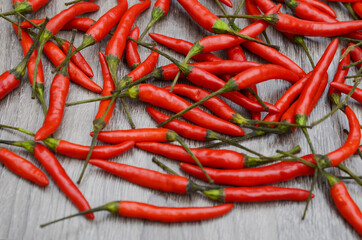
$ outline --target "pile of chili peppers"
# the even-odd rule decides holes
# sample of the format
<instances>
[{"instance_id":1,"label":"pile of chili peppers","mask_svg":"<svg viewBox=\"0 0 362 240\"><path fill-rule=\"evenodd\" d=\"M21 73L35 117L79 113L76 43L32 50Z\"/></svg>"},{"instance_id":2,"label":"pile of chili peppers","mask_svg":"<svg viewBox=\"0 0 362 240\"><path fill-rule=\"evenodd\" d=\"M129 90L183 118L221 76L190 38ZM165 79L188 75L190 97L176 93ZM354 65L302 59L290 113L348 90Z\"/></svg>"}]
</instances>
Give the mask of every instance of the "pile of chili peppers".
<instances>
[{"instance_id":1,"label":"pile of chili peppers","mask_svg":"<svg viewBox=\"0 0 362 240\"><path fill-rule=\"evenodd\" d=\"M362 9L362 1L341 1L354 21L339 21L333 9L327 3L317 0L282 0L283 6L269 0L214 0L220 11L215 13L197 0L162 0L138 2L132 5L126 0L113 0L115 5L96 20L82 17L81 14L95 12L102 8L102 1L76 0L68 3L54 16L38 18L35 12L52 4L49 0L12 0L12 8L0 15L3 24L11 24L20 43L25 57L20 63L0 76L0 99L6 102L7 95L16 93L27 68L30 86L21 86L38 98L45 119L32 131L13 125L3 117L0 126L2 131L14 131L27 135L28 139L15 141L0 139L0 161L5 168L17 175L41 187L49 186L49 176L59 188L81 212L46 223L41 227L73 217L83 215L92 220L96 211L106 211L126 217L165 222L199 221L222 216L232 210L233 203L287 200L292 201L306 201L305 216L316 184L329 184L330 195L340 215L362 236L362 212L353 200L343 182L352 179L362 186L362 178L354 171L346 167L343 162L350 158L362 157L361 132L360 120L353 110L359 104L349 104L355 100L362 104L362 88L357 86L362 78ZM113 201L91 209L92 197L83 195L79 187L85 173L90 179L92 173L87 171L88 164L137 185L163 192L193 195L197 192L212 200L225 203L200 207L165 207L130 201ZM93 123L90 146L81 145L54 137L67 115L67 107L100 101ZM309 135L313 133L313 128L337 112L345 115L348 120L348 136L343 145L328 154L319 153ZM184 9L184 17L205 31L205 36L194 43L155 32L150 32L155 24L167 25L167 21L158 21L168 15L170 8ZM301 157L296 156L301 150L299 146L285 151L270 149L275 155L267 156L245 146L247 139L276 134L280 138L288 138L287 133L302 131L309 145L308 154ZM307 72L287 56L268 35L269 28L274 28L305 51L311 65ZM150 153L148 157L167 173L133 166L132 162L118 163L115 158L134 147ZM288 82L289 87L274 104L263 101L263 91L257 90L265 81L279 79ZM137 126L133 121L129 103L125 98L137 99L148 104L145 110L155 122L154 127ZM56 154L85 160L77 184L67 174ZM70 81L102 96L70 103L66 98L71 89ZM307 120L326 90L333 111L313 122ZM273 186L269 185L303 176L314 176L309 190ZM99 67L90 66L82 55L82 50L100 42L106 43L105 52L98 52ZM316 37L324 38L329 44L316 64L305 43ZM156 154L178 161L180 168L190 176L203 180L206 184L178 174L154 157ZM44 68L41 59L43 52L54 66L52 83L46 84L49 79L44 79ZM35 156L39 163L33 163L8 149L7 145L23 148ZM113 117L118 98L121 102L127 118L117 120ZM111 121L128 121L130 129L112 129L108 126ZM183 55L185 59L180 61L158 49L164 46ZM267 64L249 61L243 49L264 59ZM98 75L91 68L102 71L103 88L96 84L91 78ZM329 76L327 72L334 58L340 59L337 71ZM137 18L147 18L150 13L152 19L144 29L137 25ZM58 31L73 30L71 42L59 37ZM124 76L117 73L124 58L129 70ZM73 47L76 31L83 36L82 44ZM164 57L171 62L163 66L157 66L160 57ZM152 50L143 62L140 53L145 49ZM212 52L224 50L228 59L221 58ZM333 168L338 169L349 176L335 176ZM348 76L349 68L356 68L358 73ZM172 82L172 84L162 88L157 82ZM97 140L108 144L96 147ZM187 143L194 143L200 147L189 147ZM249 15L239 15L241 8ZM251 112L247 116L242 108ZM208 144L199 142L214 141ZM339 46L345 47L339 52Z\"/></svg>"}]
</instances>

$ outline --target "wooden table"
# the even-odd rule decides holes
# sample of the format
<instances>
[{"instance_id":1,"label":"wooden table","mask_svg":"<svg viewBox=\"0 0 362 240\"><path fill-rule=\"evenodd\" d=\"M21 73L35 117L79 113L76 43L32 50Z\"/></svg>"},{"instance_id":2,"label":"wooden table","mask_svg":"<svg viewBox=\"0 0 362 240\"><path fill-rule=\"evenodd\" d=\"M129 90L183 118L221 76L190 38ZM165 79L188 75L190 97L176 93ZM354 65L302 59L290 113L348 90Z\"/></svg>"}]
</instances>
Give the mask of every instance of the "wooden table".
<instances>
[{"instance_id":1,"label":"wooden table","mask_svg":"<svg viewBox=\"0 0 362 240\"><path fill-rule=\"evenodd\" d=\"M97 213L94 222L80 217L40 229L39 224L74 213L78 210L59 190L51 179L48 187L42 188L21 179L0 164L0 239L172 239L355 239L359 236L338 214L329 195L328 184L320 179L315 190L316 197L312 201L305 221L300 220L306 203L290 202L250 203L236 204L233 210L227 215L217 219L202 222L173 224L165 224L112 216L107 213ZM89 165L84 179L79 188L93 206L97 206L113 200L123 200L138 201L163 206L208 206L216 204L197 194L183 196L174 194L168 194L144 188L120 179ZM36 131L43 123L43 116L40 106L36 100L32 100L27 74L19 87L0 102L0 122ZM63 122L54 136L80 144L89 145L91 140L89 133L92 129L92 122L98 107L98 102L67 108ZM177 2L173 1L169 14L150 31L193 41L209 34L191 20ZM348 129L347 119L340 111L321 124L310 130L311 138L318 153L324 154L341 146L346 138L343 129ZM245 145L264 154L271 155L278 149L288 150L298 144L303 148L301 156L310 152L301 130L291 134L280 136L272 135L245 142ZM1 73L14 67L23 57L19 43L10 24L2 20L0 27L0 45ZM270 26L267 32L273 44L280 45L282 53L291 58L307 72L312 69L301 47L292 44ZM152 155L135 148L112 160L119 162L160 171L151 161ZM95 73L93 79L97 84L102 85L102 75L97 54L104 51L109 37L102 42L82 51ZM259 91L262 98L270 102L275 102L288 87L287 83L277 80L260 84ZM133 100L126 100L131 107L131 113L138 127L155 127L155 123L145 111L146 104ZM74 182L78 178L84 161L56 155ZM331 39L312 38L305 40L316 63L319 59ZM129 125L118 102L114 114L107 129L129 129ZM72 83L67 102L96 97L97 95ZM63 9L65 0L57 1L53 0L35 15L38 18L53 15ZM316 120L330 111L332 107L325 93L310 117L311 121ZM311 182L310 176L275 185L309 189ZM46 78L45 91L46 101L48 99L53 67L49 61L42 56ZM357 205L362 206L362 194L358 185L352 181L347 181L347 186ZM89 16L96 20L115 4L115 0L97 1L101 6L99 11ZM12 131L1 130L0 139L21 140L30 138ZM362 172L361 159L356 155L346 161L346 165L358 173ZM337 11L338 18L342 20L350 20L348 13L341 4L331 2L330 6ZM347 42L341 42L337 55L328 71L331 82L337 66L341 48L346 46ZM143 30L150 17L151 8L137 19L136 24ZM34 162L43 169L28 152L22 149L8 147ZM349 104L359 117L362 113L361 106L352 99ZM221 13L213 1L201 0L214 12ZM119 76L123 76L130 71L123 61L119 70ZM246 51L247 58L251 61L267 62ZM1 5L1 13L12 9L9 0ZM182 60L182 56L161 46L159 48ZM160 158L174 169L178 169L176 162ZM139 48L143 61L148 55L150 51ZM168 65L168 61L161 57L157 66ZM59 36L70 39L70 32L61 32ZM237 20L240 27L248 24L248 20ZM235 109L247 115L245 110L232 104ZM76 47L80 44L82 37L80 33L76 40ZM198 142L186 141L193 146L199 146ZM136 4L136 0L129 0L129 6ZM165 83L154 82L160 87ZM339 171L331 170L339 176ZM222 51L219 56L226 57ZM144 41L152 41L147 37ZM239 1L233 1L235 6ZM283 11L290 11L283 7Z\"/></svg>"}]
</instances>

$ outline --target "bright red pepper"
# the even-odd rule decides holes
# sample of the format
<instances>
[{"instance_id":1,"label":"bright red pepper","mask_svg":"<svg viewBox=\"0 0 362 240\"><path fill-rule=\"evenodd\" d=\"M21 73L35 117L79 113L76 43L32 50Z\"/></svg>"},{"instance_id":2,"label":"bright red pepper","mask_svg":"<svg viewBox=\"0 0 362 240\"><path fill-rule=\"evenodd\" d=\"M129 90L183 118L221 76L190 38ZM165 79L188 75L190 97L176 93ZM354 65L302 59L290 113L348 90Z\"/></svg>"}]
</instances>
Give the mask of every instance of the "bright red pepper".
<instances>
[{"instance_id":1,"label":"bright red pepper","mask_svg":"<svg viewBox=\"0 0 362 240\"><path fill-rule=\"evenodd\" d=\"M141 61L137 48L137 43L134 42L130 40L127 41L126 50L126 58L128 66L132 69L133 69L138 66L141 62ZM139 29L137 26L130 32L129 37L130 37L136 40L140 39L139 38Z\"/></svg>"},{"instance_id":2,"label":"bright red pepper","mask_svg":"<svg viewBox=\"0 0 362 240\"><path fill-rule=\"evenodd\" d=\"M356 2L352 4L352 7L355 13L361 18L362 18L362 2Z\"/></svg>"},{"instance_id":3,"label":"bright red pepper","mask_svg":"<svg viewBox=\"0 0 362 240\"><path fill-rule=\"evenodd\" d=\"M362 49L357 46L358 47L355 47L353 51L350 52L350 57L352 58L353 62L356 62L362 60ZM354 44L349 42L348 47L354 46ZM359 70L362 66L362 64L358 64L357 67Z\"/></svg>"},{"instance_id":4,"label":"bright red pepper","mask_svg":"<svg viewBox=\"0 0 362 240\"><path fill-rule=\"evenodd\" d=\"M347 94L351 91L353 87L342 83L333 82L329 85L334 88L343 93ZM353 98L362 104L362 89L356 88L351 97Z\"/></svg>"},{"instance_id":5,"label":"bright red pepper","mask_svg":"<svg viewBox=\"0 0 362 240\"><path fill-rule=\"evenodd\" d=\"M61 30L69 30L76 29L79 31L87 32L86 31L96 22L92 19L88 18L75 18L71 20L66 24L65 24ZM25 21L20 24L21 28L30 28L34 27L32 24L26 21ZM42 23L46 20L44 19L30 19L33 23L37 24L37 25Z\"/></svg>"},{"instance_id":6,"label":"bright red pepper","mask_svg":"<svg viewBox=\"0 0 362 240\"><path fill-rule=\"evenodd\" d=\"M18 12L23 14L34 13L37 11L46 4L47 4L49 0L12 0L13 4L14 10Z\"/></svg>"}]
</instances>

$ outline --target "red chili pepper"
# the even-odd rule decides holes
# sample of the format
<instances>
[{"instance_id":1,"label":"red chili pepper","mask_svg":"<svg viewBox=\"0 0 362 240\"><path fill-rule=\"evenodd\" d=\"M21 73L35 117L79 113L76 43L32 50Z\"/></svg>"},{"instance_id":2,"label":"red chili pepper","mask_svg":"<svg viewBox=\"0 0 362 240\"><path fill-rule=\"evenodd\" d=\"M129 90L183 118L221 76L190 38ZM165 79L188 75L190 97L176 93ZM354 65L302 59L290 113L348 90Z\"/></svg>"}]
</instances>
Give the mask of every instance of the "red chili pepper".
<instances>
[{"instance_id":1,"label":"red chili pepper","mask_svg":"<svg viewBox=\"0 0 362 240\"><path fill-rule=\"evenodd\" d=\"M185 177L176 175L169 174L165 174L155 171L143 168L136 167L129 165L118 163L108 161L99 159L90 159L89 163L108 172L118 176L119 177L135 184L149 188L159 190L165 192L170 192L174 193L183 194L194 191L194 184Z\"/></svg>"},{"instance_id":2,"label":"red chili pepper","mask_svg":"<svg viewBox=\"0 0 362 240\"><path fill-rule=\"evenodd\" d=\"M102 88L95 83L89 78L77 67L71 62L69 64L69 72L70 80L92 91L97 93L101 93L102 92ZM62 50L57 47L57 45L52 42L49 41L45 43L44 48L44 52L47 56L49 60L54 64L52 65L58 66L66 57Z\"/></svg>"},{"instance_id":3,"label":"red chili pepper","mask_svg":"<svg viewBox=\"0 0 362 240\"><path fill-rule=\"evenodd\" d=\"M114 201L93 209L87 212L79 213L41 225L42 228L48 225L68 218L77 216L85 214L89 212L104 211L108 211L113 214L117 214L121 216L132 218L136 218L143 219L151 221L166 222L188 222L205 220L218 217L223 215L229 212L233 208L233 204L224 204L211 207L185 207L181 208L169 207L161 207L143 203L138 202L124 201Z\"/></svg>"},{"instance_id":4,"label":"red chili pepper","mask_svg":"<svg viewBox=\"0 0 362 240\"><path fill-rule=\"evenodd\" d=\"M235 115L239 115L236 111L231 108L228 104L221 99L217 97L214 97L207 101L202 104L206 107L217 116L225 120L233 122L233 119ZM190 98L194 101L199 101L203 98L210 94L211 93L201 88L185 84L176 84L173 90L173 93ZM166 90L170 90L170 86L166 86L168 87L165 87Z\"/></svg>"},{"instance_id":5,"label":"red chili pepper","mask_svg":"<svg viewBox=\"0 0 362 240\"><path fill-rule=\"evenodd\" d=\"M231 8L233 7L233 5L231 1L232 0L220 0L220 2Z\"/></svg>"},{"instance_id":6,"label":"red chili pepper","mask_svg":"<svg viewBox=\"0 0 362 240\"><path fill-rule=\"evenodd\" d=\"M337 90L346 94L347 94L351 91L353 87L342 83L333 82L329 85ZM351 97L362 104L362 89L356 88Z\"/></svg>"},{"instance_id":7,"label":"red chili pepper","mask_svg":"<svg viewBox=\"0 0 362 240\"><path fill-rule=\"evenodd\" d=\"M327 13L331 16L335 18L337 17L335 11L330 7L326 4L320 1L316 0L302 0L300 1L306 2L321 10L326 13Z\"/></svg>"},{"instance_id":8,"label":"red chili pepper","mask_svg":"<svg viewBox=\"0 0 362 240\"><path fill-rule=\"evenodd\" d=\"M102 71L103 77L103 89L102 96L106 96L111 95L113 90L115 90L115 86L111 75L106 61L106 58L103 53L99 52L98 56L99 56ZM95 119L100 119L107 110L110 103L111 103L111 99L107 100L104 100L100 101L99 108L98 112L97 113ZM109 122L109 121L112 116L115 105L115 102L113 102L112 105L108 111L104 120L106 123L107 126Z\"/></svg>"},{"instance_id":9,"label":"red chili pepper","mask_svg":"<svg viewBox=\"0 0 362 240\"><path fill-rule=\"evenodd\" d=\"M141 62L141 61L137 48L137 43L134 42L130 40L127 41L126 50L126 58L128 66L132 69L136 68ZM137 40L139 39L139 29L140 28L136 27L135 27L128 36L134 39Z\"/></svg>"},{"instance_id":10,"label":"red chili pepper","mask_svg":"<svg viewBox=\"0 0 362 240\"><path fill-rule=\"evenodd\" d=\"M77 207L81 211L85 211L91 209L87 201L83 195L67 174L64 169L56 158L44 145L40 144L34 143L33 152L34 156L36 157L53 179L60 189ZM94 219L94 214L90 213L85 216L90 219Z\"/></svg>"},{"instance_id":11,"label":"red chili pepper","mask_svg":"<svg viewBox=\"0 0 362 240\"><path fill-rule=\"evenodd\" d=\"M147 0L146 1L134 5L125 12L121 19L113 36L108 43L105 52L106 57L109 68L114 82L117 82L116 70L124 51L129 33L135 20L137 16L149 7L152 2Z\"/></svg>"},{"instance_id":12,"label":"red chili pepper","mask_svg":"<svg viewBox=\"0 0 362 240\"><path fill-rule=\"evenodd\" d=\"M344 183L337 178L329 174L326 174L330 187L330 193L333 200L339 212L346 221L362 236L362 213L358 206L353 200L350 195Z\"/></svg>"},{"instance_id":13,"label":"red chili pepper","mask_svg":"<svg viewBox=\"0 0 362 240\"><path fill-rule=\"evenodd\" d=\"M61 123L63 116L65 106L65 102L68 94L70 81L69 82L69 78L68 69L69 63L67 62L64 67L60 71L60 72L56 74L52 82L50 90L49 105L49 109L46 115L42 126L37 132L34 137L35 141L39 141L44 139L48 137L57 130ZM75 36L75 34L73 31L72 41L70 44L67 54L68 57L71 52Z\"/></svg>"},{"instance_id":14,"label":"red chili pepper","mask_svg":"<svg viewBox=\"0 0 362 240\"><path fill-rule=\"evenodd\" d=\"M257 121L261 120L261 112L252 111L250 112L251 116L252 121L253 120L257 120ZM246 90L244 90L244 92L245 96L251 100L256 101L257 101L257 100L250 91ZM256 85L252 85L251 87L250 85L250 89L254 91L257 95L257 89ZM259 126L257 123L256 126Z\"/></svg>"},{"instance_id":15,"label":"red chili pepper","mask_svg":"<svg viewBox=\"0 0 362 240\"><path fill-rule=\"evenodd\" d=\"M164 89L156 87L152 85L148 84L141 84L130 88L127 92L128 96L133 98L137 98L144 102L147 102L153 105L158 106L163 108L177 113L183 110L192 104L183 99L171 93ZM198 108L196 108L184 114L184 118L189 120L200 126L205 127L214 131L234 136L240 136L244 135L244 131L239 127L231 123L216 117L210 114L205 112Z\"/></svg>"},{"instance_id":16,"label":"red chili pepper","mask_svg":"<svg viewBox=\"0 0 362 240\"><path fill-rule=\"evenodd\" d=\"M302 69L293 61L289 58L278 51L276 49L266 46L253 42L245 42L244 41L243 46L253 53L274 64L276 64L284 67L292 71L297 74L298 74L299 77L303 77L306 74L303 69ZM261 41L260 39L256 38L257 39Z\"/></svg>"},{"instance_id":17,"label":"red chili pepper","mask_svg":"<svg viewBox=\"0 0 362 240\"><path fill-rule=\"evenodd\" d=\"M36 78L36 95L42 105L43 108L43 112L46 113L47 109L44 98L44 79L43 66L41 61L40 60L38 67L38 74ZM23 53L25 56L30 49L33 43L33 41L30 36L26 31L22 30L21 29L22 40L20 40L21 45L23 50ZM37 51L35 48L34 51L31 56L28 63L27 67L30 84L32 85L33 78L34 74L35 64L36 59ZM13 24L14 31L15 29L16 34L18 34L18 27L14 25Z\"/></svg>"},{"instance_id":18,"label":"red chili pepper","mask_svg":"<svg viewBox=\"0 0 362 240\"><path fill-rule=\"evenodd\" d=\"M157 0L152 11L152 17L150 21L147 25L145 29L142 33L140 37L140 41L142 41L142 40L151 27L158 21L162 18L167 15L171 2L171 0Z\"/></svg>"},{"instance_id":19,"label":"red chili pepper","mask_svg":"<svg viewBox=\"0 0 362 240\"><path fill-rule=\"evenodd\" d=\"M193 43L181 39L177 39L163 35L155 33L149 33L149 36L155 41L173 50L186 56L189 51L193 45ZM206 54L197 54L191 58L199 62L211 62L218 61L222 60L222 59L213 54L209 53L204 53Z\"/></svg>"},{"instance_id":20,"label":"red chili pepper","mask_svg":"<svg viewBox=\"0 0 362 240\"><path fill-rule=\"evenodd\" d=\"M19 156L11 151L4 148L0 148L0 162L2 162L8 169L16 174L21 177L30 181L31 181L40 186L47 186L49 183L49 181L45 174L37 167L27 160Z\"/></svg>"},{"instance_id":21,"label":"red chili pepper","mask_svg":"<svg viewBox=\"0 0 362 240\"><path fill-rule=\"evenodd\" d=\"M37 11L46 4L50 0L13 0L13 4L14 10L18 12L23 14L34 13ZM10 13L5 13L5 15L14 14L16 14L13 12L8 12Z\"/></svg>"},{"instance_id":22,"label":"red chili pepper","mask_svg":"<svg viewBox=\"0 0 362 240\"><path fill-rule=\"evenodd\" d=\"M46 138L48 139L44 139L44 143L54 151L60 154L73 158L82 159L86 159L88 153L90 148L89 146L86 146L72 143L64 140L51 138ZM115 145L95 146L93 151L91 157L96 158L109 159L117 156L129 150L134 146L135 142L131 141L126 141Z\"/></svg>"},{"instance_id":23,"label":"red chili pepper","mask_svg":"<svg viewBox=\"0 0 362 240\"><path fill-rule=\"evenodd\" d=\"M350 64L350 55L349 53L342 59L343 60L339 62L337 70L334 76L333 82L338 83L342 83L342 85L345 81L345 78L343 77L347 76L349 69L350 68L343 69L343 67ZM328 92L328 96L329 98L334 104L338 105L340 101L341 93L337 90L332 87L330 87ZM343 48L342 51L342 55L345 53L346 49L347 48Z\"/></svg>"},{"instance_id":24,"label":"red chili pepper","mask_svg":"<svg viewBox=\"0 0 362 240\"><path fill-rule=\"evenodd\" d=\"M211 199L226 202L263 202L283 200L294 201L306 201L308 198L309 192L305 190L295 188L291 188L268 186L262 187L229 187L217 189L203 191L203 193ZM312 199L314 196L312 193Z\"/></svg>"},{"instance_id":25,"label":"red chili pepper","mask_svg":"<svg viewBox=\"0 0 362 240\"><path fill-rule=\"evenodd\" d=\"M296 106L295 119L298 124L303 125L307 124L307 113L310 107L313 97L316 93L325 73L326 73L328 68L332 61L338 47L338 43L339 43L338 39L334 39L329 45L325 51L323 55L317 64L313 71L313 73L310 78L302 92L300 96Z\"/></svg>"},{"instance_id":26,"label":"red chili pepper","mask_svg":"<svg viewBox=\"0 0 362 240\"><path fill-rule=\"evenodd\" d=\"M91 68L85 59L80 52L78 52L73 56L72 56L70 60L82 71L89 77L93 77L94 76L93 72ZM67 53L70 45L71 44L67 41L61 40L63 39L56 38L56 41L59 46L65 54ZM73 45L72 51L76 50L76 49Z\"/></svg>"},{"instance_id":27,"label":"red chili pepper","mask_svg":"<svg viewBox=\"0 0 362 240\"><path fill-rule=\"evenodd\" d=\"M76 30L85 32L96 22L92 19L88 18L75 18L71 20L66 24L65 24L61 30L71 30L76 29ZM23 28L31 28L35 27L29 22L25 21L21 23L20 27ZM46 20L44 19L30 19L32 22L38 25L44 22Z\"/></svg>"},{"instance_id":28,"label":"red chili pepper","mask_svg":"<svg viewBox=\"0 0 362 240\"><path fill-rule=\"evenodd\" d=\"M215 133L205 128L182 121L176 119L164 125L164 127L170 129L174 131L181 136L187 138L199 141L207 141L214 138L212 137ZM171 118L167 115L162 113L151 107L146 107L146 110L157 123L160 123L165 121L169 118Z\"/></svg>"},{"instance_id":29,"label":"red chili pepper","mask_svg":"<svg viewBox=\"0 0 362 240\"><path fill-rule=\"evenodd\" d=\"M355 62L362 60L362 49L357 46L358 47L355 47L353 51L350 52L350 55L354 63ZM354 46L354 44L349 42L348 47ZM358 64L357 67L359 70L362 66L362 64Z\"/></svg>"},{"instance_id":30,"label":"red chili pepper","mask_svg":"<svg viewBox=\"0 0 362 240\"><path fill-rule=\"evenodd\" d=\"M228 57L230 60L241 61L247 61L247 60L243 51L242 47L240 45L236 45L236 46L226 49L226 54L227 52Z\"/></svg>"},{"instance_id":31,"label":"red chili pepper","mask_svg":"<svg viewBox=\"0 0 362 240\"><path fill-rule=\"evenodd\" d=\"M352 7L355 13L361 18L362 18L362 2L354 2L356 3L352 3Z\"/></svg>"}]
</instances>

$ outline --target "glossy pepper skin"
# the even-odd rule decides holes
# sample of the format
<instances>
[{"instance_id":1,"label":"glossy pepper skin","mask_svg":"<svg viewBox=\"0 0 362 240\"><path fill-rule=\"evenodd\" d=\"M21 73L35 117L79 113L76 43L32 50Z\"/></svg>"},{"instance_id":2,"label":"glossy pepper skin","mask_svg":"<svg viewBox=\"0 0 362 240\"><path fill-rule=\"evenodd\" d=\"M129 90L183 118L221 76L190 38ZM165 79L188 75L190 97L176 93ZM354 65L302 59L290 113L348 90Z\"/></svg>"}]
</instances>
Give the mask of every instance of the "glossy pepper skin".
<instances>
[{"instance_id":1,"label":"glossy pepper skin","mask_svg":"<svg viewBox=\"0 0 362 240\"><path fill-rule=\"evenodd\" d=\"M34 156L36 157L53 179L62 192L73 202L80 211L85 211L90 209L89 204L83 195L67 174L64 169L56 158L44 145L40 144L36 144L33 151ZM94 219L93 213L90 213L85 216L90 219Z\"/></svg>"},{"instance_id":2,"label":"glossy pepper skin","mask_svg":"<svg viewBox=\"0 0 362 240\"><path fill-rule=\"evenodd\" d=\"M358 47L355 47L353 51L350 52L350 55L354 63L355 62L362 60L362 49L357 46ZM354 44L349 42L348 47L354 46ZM357 67L359 70L362 66L362 64L358 64Z\"/></svg>"},{"instance_id":3,"label":"glossy pepper skin","mask_svg":"<svg viewBox=\"0 0 362 240\"><path fill-rule=\"evenodd\" d=\"M169 110L174 112L178 112L183 110L192 104L174 94L171 93L164 89L156 87L152 85L148 84L141 84L138 86L133 87L128 91L130 97L137 98L143 102L147 102L155 106L158 106ZM231 123L207 113L198 108L195 108L190 111L184 114L183 117L201 126L217 132L228 134L234 136L240 136L244 135L244 131L239 127Z\"/></svg>"},{"instance_id":4,"label":"glossy pepper skin","mask_svg":"<svg viewBox=\"0 0 362 240\"><path fill-rule=\"evenodd\" d=\"M362 3L360 2L356 2L352 4L352 7L355 13L361 18L362 18Z\"/></svg>"},{"instance_id":5,"label":"glossy pepper skin","mask_svg":"<svg viewBox=\"0 0 362 240\"><path fill-rule=\"evenodd\" d=\"M96 22L92 19L88 18L75 18L71 20L66 24L65 24L61 30L70 30L75 29L79 31L85 32ZM33 26L32 24L26 21L25 21L21 23L21 28L32 28ZM46 20L44 19L31 19L32 22L38 25L42 23Z\"/></svg>"},{"instance_id":6,"label":"glossy pepper skin","mask_svg":"<svg viewBox=\"0 0 362 240\"><path fill-rule=\"evenodd\" d=\"M32 13L36 12L37 11L46 4L47 4L49 0L13 0L13 4L14 10L19 12L23 14Z\"/></svg>"},{"instance_id":7,"label":"glossy pepper skin","mask_svg":"<svg viewBox=\"0 0 362 240\"><path fill-rule=\"evenodd\" d=\"M133 69L138 66L141 62L141 61L137 48L137 43L134 42L130 40L127 41L126 50L126 55L127 65L132 69ZM130 32L129 37L130 37L138 41L140 32L138 27L137 26Z\"/></svg>"},{"instance_id":8,"label":"glossy pepper skin","mask_svg":"<svg viewBox=\"0 0 362 240\"><path fill-rule=\"evenodd\" d=\"M0 162L4 164L9 170L13 172L19 176L32 182L40 186L47 186L49 183L49 181L45 174L37 167L27 160L21 157L9 150L4 148L0 148Z\"/></svg>"},{"instance_id":9,"label":"glossy pepper skin","mask_svg":"<svg viewBox=\"0 0 362 240\"><path fill-rule=\"evenodd\" d=\"M151 170L113 162L111 162L99 159L90 159L89 163L104 170L117 176L133 183L149 188L159 190L165 192L169 192L181 194L185 194L188 192L189 180L185 177L180 176L176 175L166 174Z\"/></svg>"},{"instance_id":10,"label":"glossy pepper skin","mask_svg":"<svg viewBox=\"0 0 362 240\"><path fill-rule=\"evenodd\" d=\"M200 149L196 148L194 149L190 149L196 156L203 166L215 168L235 169L239 169L244 167L245 155L239 153L234 151L229 150L205 149ZM182 146L175 145L171 144L152 142L140 142L135 144L139 148L146 151L164 156L168 158L184 162L193 163L195 162L185 150Z\"/></svg>"},{"instance_id":11,"label":"glossy pepper skin","mask_svg":"<svg viewBox=\"0 0 362 240\"><path fill-rule=\"evenodd\" d=\"M349 85L344 84L342 83L332 82L331 85L331 87L335 88L337 90L346 94L347 94L351 91L353 87ZM355 99L357 101L362 104L362 89L356 88L351 97Z\"/></svg>"}]
</instances>

